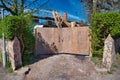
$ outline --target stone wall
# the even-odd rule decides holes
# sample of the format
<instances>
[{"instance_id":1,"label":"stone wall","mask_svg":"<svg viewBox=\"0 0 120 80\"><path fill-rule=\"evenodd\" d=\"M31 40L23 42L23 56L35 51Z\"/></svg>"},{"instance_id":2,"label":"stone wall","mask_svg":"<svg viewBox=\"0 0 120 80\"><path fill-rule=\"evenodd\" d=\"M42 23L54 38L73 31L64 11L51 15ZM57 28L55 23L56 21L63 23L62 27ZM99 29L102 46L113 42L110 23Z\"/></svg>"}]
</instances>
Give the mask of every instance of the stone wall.
<instances>
[{"instance_id":1,"label":"stone wall","mask_svg":"<svg viewBox=\"0 0 120 80\"><path fill-rule=\"evenodd\" d=\"M108 71L110 71L112 65L115 58L115 46L113 38L109 35L105 41L104 46L103 59L103 63Z\"/></svg>"},{"instance_id":2,"label":"stone wall","mask_svg":"<svg viewBox=\"0 0 120 80\"><path fill-rule=\"evenodd\" d=\"M17 68L22 66L22 62L21 58L22 54L21 56L20 45L19 41L16 36L13 41L5 41L6 47L6 48L7 61L10 61L12 66L13 71L14 70L17 69ZM0 51L2 54L2 44L0 44ZM0 40L0 43L2 43L2 40Z\"/></svg>"}]
</instances>

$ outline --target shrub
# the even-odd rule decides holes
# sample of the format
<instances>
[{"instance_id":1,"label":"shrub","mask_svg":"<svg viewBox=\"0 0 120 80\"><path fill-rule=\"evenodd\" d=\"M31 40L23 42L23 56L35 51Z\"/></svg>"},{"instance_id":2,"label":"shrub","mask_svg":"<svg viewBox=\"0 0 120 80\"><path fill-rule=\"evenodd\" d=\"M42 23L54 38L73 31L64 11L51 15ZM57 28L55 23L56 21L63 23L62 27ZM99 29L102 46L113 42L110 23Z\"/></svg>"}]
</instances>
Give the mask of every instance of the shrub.
<instances>
[{"instance_id":1,"label":"shrub","mask_svg":"<svg viewBox=\"0 0 120 80\"><path fill-rule=\"evenodd\" d=\"M108 35L109 34L111 34L113 38L115 38L120 37L120 14L116 12L108 12L104 13L93 13L90 18L90 26L92 33L91 31L92 35L92 50L93 56L102 57L104 42L106 38Z\"/></svg>"},{"instance_id":2,"label":"shrub","mask_svg":"<svg viewBox=\"0 0 120 80\"><path fill-rule=\"evenodd\" d=\"M7 39L12 40L15 36L18 37L18 38L20 42L21 47L21 51L23 54L22 53L22 58L26 56L24 56L29 50L29 53L33 52L34 44L34 37L32 33L33 33L33 32L32 17L30 15L26 16L21 15L19 16L9 16L5 17L1 22L0 20L0 30L1 28L0 33L0 37L2 37L2 32L4 32L6 40Z\"/></svg>"}]
</instances>

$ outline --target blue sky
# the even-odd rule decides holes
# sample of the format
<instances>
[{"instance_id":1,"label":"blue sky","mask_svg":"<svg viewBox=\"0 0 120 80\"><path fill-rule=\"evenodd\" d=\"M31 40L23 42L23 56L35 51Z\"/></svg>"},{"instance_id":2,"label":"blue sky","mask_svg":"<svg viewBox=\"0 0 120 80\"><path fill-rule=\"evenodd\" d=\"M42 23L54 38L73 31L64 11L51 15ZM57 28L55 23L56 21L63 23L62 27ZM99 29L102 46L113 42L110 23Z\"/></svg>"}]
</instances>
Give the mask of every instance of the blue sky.
<instances>
[{"instance_id":1,"label":"blue sky","mask_svg":"<svg viewBox=\"0 0 120 80\"><path fill-rule=\"evenodd\" d=\"M52 12L54 10L59 12L61 16L62 15L64 14L62 13L66 12L68 15L68 19L71 20L78 21L83 20L81 21L87 22L87 19L88 13L85 8L85 5L83 3L82 4L80 0L36 0L37 2L31 4L31 2L35 1L33 0L27 0L25 4L27 7L25 7L26 9L26 11L32 8L34 9L35 8L40 11L38 12L34 15L43 16L53 17ZM32 5L29 5L30 4Z\"/></svg>"},{"instance_id":2,"label":"blue sky","mask_svg":"<svg viewBox=\"0 0 120 80\"><path fill-rule=\"evenodd\" d=\"M48 0L50 1L46 0L40 0L39 3L40 3L39 6L34 4L34 8L35 7L41 11L35 15L46 16L51 16L52 18L52 11L55 10L59 12L61 16L64 12L66 12L68 13L68 18L71 20L80 21L81 20L85 22L87 22L87 19L88 13L85 9L85 5L84 4L79 1L81 0ZM44 4L46 1L48 1L45 5L41 5Z\"/></svg>"}]
</instances>

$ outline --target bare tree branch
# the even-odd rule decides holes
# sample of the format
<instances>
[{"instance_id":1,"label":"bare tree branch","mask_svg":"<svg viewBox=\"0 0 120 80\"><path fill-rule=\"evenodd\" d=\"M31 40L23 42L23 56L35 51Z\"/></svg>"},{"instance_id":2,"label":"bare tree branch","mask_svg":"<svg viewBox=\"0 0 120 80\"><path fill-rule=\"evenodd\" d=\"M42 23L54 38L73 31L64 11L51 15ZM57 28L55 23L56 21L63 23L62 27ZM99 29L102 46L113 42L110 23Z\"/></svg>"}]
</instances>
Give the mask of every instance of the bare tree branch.
<instances>
[{"instance_id":1,"label":"bare tree branch","mask_svg":"<svg viewBox=\"0 0 120 80\"><path fill-rule=\"evenodd\" d=\"M4 2L4 0L0 0L2 4L1 6L0 4L0 7L10 12L11 14L16 15L16 13L10 8L8 8Z\"/></svg>"},{"instance_id":2,"label":"bare tree branch","mask_svg":"<svg viewBox=\"0 0 120 80\"><path fill-rule=\"evenodd\" d=\"M26 8L38 1L39 0L35 0L33 1L23 8Z\"/></svg>"},{"instance_id":3,"label":"bare tree branch","mask_svg":"<svg viewBox=\"0 0 120 80\"><path fill-rule=\"evenodd\" d=\"M6 10L11 13L12 15L19 15L24 13L24 10L25 8L30 8L30 6L33 7L33 11L31 13L38 11L38 10L35 9L38 9L49 2L49 0L46 0L47 1L41 4L36 2L40 0L33 0L33 1L28 1L28 0L0 0L0 7ZM38 8L32 6L35 3L39 5ZM27 6L25 6L26 4ZM28 2L27 2L28 1Z\"/></svg>"},{"instance_id":4,"label":"bare tree branch","mask_svg":"<svg viewBox=\"0 0 120 80\"><path fill-rule=\"evenodd\" d=\"M20 10L20 14L24 12L24 5L26 0L21 0Z\"/></svg>"}]
</instances>

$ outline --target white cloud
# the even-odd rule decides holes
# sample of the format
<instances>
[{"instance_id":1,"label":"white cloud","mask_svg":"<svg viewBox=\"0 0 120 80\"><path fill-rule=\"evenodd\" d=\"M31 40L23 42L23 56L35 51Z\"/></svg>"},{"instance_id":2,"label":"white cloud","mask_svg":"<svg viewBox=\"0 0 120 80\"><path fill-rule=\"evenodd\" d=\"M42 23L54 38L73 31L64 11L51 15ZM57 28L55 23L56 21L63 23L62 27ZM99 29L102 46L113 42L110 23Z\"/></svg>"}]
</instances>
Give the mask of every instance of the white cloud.
<instances>
[{"instance_id":1,"label":"white cloud","mask_svg":"<svg viewBox=\"0 0 120 80\"><path fill-rule=\"evenodd\" d=\"M52 13L52 11L43 9L41 9L40 12Z\"/></svg>"},{"instance_id":2,"label":"white cloud","mask_svg":"<svg viewBox=\"0 0 120 80\"><path fill-rule=\"evenodd\" d=\"M69 18L79 20L81 20L81 18L75 15L74 15L67 13L68 17ZM41 9L40 12L46 13L50 13L52 16L52 11L50 10ZM58 11L61 16L65 13L61 11L60 11Z\"/></svg>"},{"instance_id":3,"label":"white cloud","mask_svg":"<svg viewBox=\"0 0 120 80\"><path fill-rule=\"evenodd\" d=\"M68 17L75 19L80 20L80 17L74 15L68 14Z\"/></svg>"},{"instance_id":4,"label":"white cloud","mask_svg":"<svg viewBox=\"0 0 120 80\"><path fill-rule=\"evenodd\" d=\"M81 20L81 18L75 15L74 15L67 13L69 19L70 18L78 20ZM61 11L60 10L59 14L62 15L65 13Z\"/></svg>"}]
</instances>

